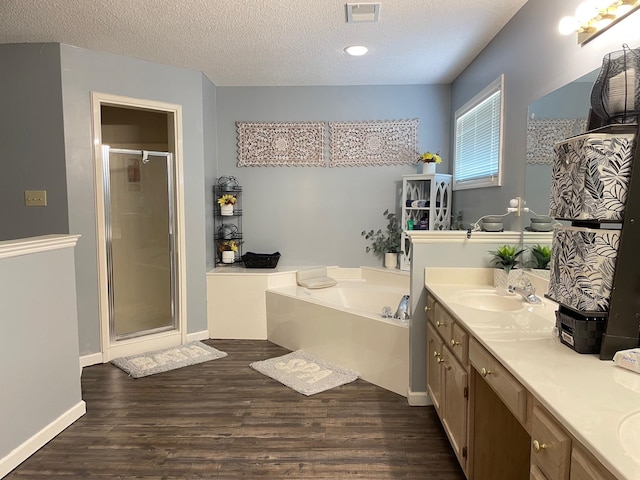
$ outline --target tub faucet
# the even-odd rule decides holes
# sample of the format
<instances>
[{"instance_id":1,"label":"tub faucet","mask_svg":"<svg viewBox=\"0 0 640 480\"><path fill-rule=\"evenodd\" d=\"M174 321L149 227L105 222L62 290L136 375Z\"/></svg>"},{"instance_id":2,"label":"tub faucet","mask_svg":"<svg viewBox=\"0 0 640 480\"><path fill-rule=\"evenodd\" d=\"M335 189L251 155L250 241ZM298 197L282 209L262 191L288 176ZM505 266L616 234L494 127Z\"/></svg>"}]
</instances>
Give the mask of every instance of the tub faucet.
<instances>
[{"instance_id":1,"label":"tub faucet","mask_svg":"<svg viewBox=\"0 0 640 480\"><path fill-rule=\"evenodd\" d=\"M541 304L542 302L540 298L535 294L535 289L528 277L526 275L522 275L516 282L514 285L509 285L508 290L511 293L516 293L522 296L527 303L534 304Z\"/></svg>"},{"instance_id":2,"label":"tub faucet","mask_svg":"<svg viewBox=\"0 0 640 480\"><path fill-rule=\"evenodd\" d=\"M410 319L409 310L409 303L410 295L404 295L401 300L395 313L393 316L396 319L406 320Z\"/></svg>"}]
</instances>

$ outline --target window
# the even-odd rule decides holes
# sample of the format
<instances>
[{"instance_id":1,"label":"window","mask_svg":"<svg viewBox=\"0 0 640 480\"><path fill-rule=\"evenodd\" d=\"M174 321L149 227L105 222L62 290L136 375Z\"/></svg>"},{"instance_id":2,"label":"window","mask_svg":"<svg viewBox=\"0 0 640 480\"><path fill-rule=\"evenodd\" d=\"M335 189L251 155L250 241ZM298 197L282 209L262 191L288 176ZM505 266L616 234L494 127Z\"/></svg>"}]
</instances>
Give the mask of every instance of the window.
<instances>
[{"instance_id":1,"label":"window","mask_svg":"<svg viewBox=\"0 0 640 480\"><path fill-rule=\"evenodd\" d=\"M455 136L453 190L459 190L484 187L501 186L502 126L503 110L502 106L503 74L455 113Z\"/></svg>"}]
</instances>

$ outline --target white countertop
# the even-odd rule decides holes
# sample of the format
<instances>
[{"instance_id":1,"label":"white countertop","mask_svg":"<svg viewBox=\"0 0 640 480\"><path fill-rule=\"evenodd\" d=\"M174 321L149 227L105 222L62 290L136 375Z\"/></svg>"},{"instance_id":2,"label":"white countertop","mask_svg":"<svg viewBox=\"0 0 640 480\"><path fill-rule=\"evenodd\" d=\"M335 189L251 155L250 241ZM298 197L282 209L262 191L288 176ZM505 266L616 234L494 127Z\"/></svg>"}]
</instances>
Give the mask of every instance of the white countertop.
<instances>
[{"instance_id":1,"label":"white countertop","mask_svg":"<svg viewBox=\"0 0 640 480\"><path fill-rule=\"evenodd\" d=\"M587 448L619 479L640 479L640 374L618 367L611 361L602 361L595 355L577 353L561 343L553 334L557 304L543 297L546 292L544 282L536 278L537 293L543 300L543 306L529 305L523 302L524 308L516 312L494 312L484 311L459 304L460 291L490 287L488 269L456 269L426 268L425 273L425 287L448 308L473 337L483 345Z\"/></svg>"}]
</instances>

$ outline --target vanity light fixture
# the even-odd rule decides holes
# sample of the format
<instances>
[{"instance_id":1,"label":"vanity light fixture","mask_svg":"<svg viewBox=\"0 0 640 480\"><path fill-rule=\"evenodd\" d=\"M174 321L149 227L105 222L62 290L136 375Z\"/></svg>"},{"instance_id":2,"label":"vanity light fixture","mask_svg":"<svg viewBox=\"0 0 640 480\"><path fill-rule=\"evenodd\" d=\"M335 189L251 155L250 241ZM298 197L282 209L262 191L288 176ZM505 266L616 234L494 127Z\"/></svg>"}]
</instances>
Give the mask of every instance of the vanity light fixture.
<instances>
[{"instance_id":1,"label":"vanity light fixture","mask_svg":"<svg viewBox=\"0 0 640 480\"><path fill-rule=\"evenodd\" d=\"M364 55L368 52L368 48L364 46L359 45L355 45L353 46L349 46L344 49L344 51L348 54L352 56L360 56Z\"/></svg>"},{"instance_id":2,"label":"vanity light fixture","mask_svg":"<svg viewBox=\"0 0 640 480\"><path fill-rule=\"evenodd\" d=\"M563 17L560 21L558 27L561 34L569 35L577 31L579 44L584 44L598 34L602 32L628 15L640 7L640 0L586 0L578 6L574 15Z\"/></svg>"}]
</instances>

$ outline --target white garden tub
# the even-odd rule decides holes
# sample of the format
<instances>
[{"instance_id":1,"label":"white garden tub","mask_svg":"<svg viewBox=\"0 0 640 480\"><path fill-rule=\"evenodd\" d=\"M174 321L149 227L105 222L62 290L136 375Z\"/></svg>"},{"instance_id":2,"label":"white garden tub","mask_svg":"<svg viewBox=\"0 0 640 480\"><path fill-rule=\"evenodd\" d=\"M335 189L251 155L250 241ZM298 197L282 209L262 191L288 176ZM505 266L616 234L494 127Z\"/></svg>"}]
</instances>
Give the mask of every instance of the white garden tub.
<instances>
[{"instance_id":1,"label":"white garden tub","mask_svg":"<svg viewBox=\"0 0 640 480\"><path fill-rule=\"evenodd\" d=\"M403 295L408 294L408 289L369 283L357 280L345 280L332 287L312 290L297 286L269 289L266 293L267 319L267 340L292 350L301 349L326 360L357 371L364 380L404 396L407 395L409 379L409 333L408 322L385 318L381 314L383 307L389 306L394 314Z\"/></svg>"}]
</instances>

